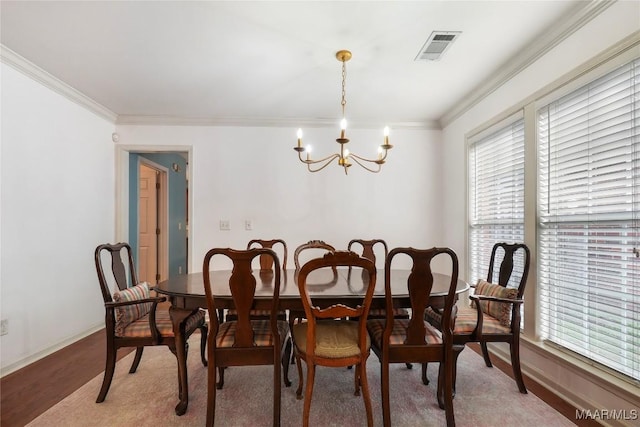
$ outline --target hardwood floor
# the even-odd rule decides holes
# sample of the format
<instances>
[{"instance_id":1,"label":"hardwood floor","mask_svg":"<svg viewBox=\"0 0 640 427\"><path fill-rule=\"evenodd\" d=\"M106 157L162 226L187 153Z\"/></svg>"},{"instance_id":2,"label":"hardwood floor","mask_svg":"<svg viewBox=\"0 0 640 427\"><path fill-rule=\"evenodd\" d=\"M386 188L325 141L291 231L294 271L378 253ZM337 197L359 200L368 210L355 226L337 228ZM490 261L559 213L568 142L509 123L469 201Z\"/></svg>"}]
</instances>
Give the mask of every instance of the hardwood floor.
<instances>
[{"instance_id":1,"label":"hardwood floor","mask_svg":"<svg viewBox=\"0 0 640 427\"><path fill-rule=\"evenodd\" d=\"M25 425L69 395L93 378L103 372L105 367L106 347L105 333L102 329L54 353L0 379L0 426L5 427L19 427ZM118 361L129 353L134 349L119 349L118 354Z\"/></svg>"},{"instance_id":2,"label":"hardwood floor","mask_svg":"<svg viewBox=\"0 0 640 427\"><path fill-rule=\"evenodd\" d=\"M25 425L96 376L103 372L106 352L104 331L99 331L57 352L0 379L0 426L5 427L20 427ZM585 420L575 421L575 408L563 401L555 395L525 376L525 383L530 391L566 417L581 427L592 427L599 426L598 422ZM494 357L494 366L512 377L511 366ZM121 349L118 353L118 360L129 353L133 349ZM480 352L478 344L468 345L473 351Z\"/></svg>"}]
</instances>

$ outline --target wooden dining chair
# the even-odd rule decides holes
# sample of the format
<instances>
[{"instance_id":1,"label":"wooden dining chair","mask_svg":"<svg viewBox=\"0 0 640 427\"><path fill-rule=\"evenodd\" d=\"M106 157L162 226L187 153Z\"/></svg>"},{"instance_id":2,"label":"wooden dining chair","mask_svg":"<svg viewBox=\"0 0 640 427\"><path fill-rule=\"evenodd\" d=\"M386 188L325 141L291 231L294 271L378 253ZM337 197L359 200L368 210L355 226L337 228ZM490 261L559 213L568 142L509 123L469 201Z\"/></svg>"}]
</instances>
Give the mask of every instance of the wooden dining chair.
<instances>
[{"instance_id":1,"label":"wooden dining chair","mask_svg":"<svg viewBox=\"0 0 640 427\"><path fill-rule=\"evenodd\" d=\"M247 245L247 249L250 249L254 247L260 247L272 249L275 251L275 246L280 248L282 255L279 259L282 259L282 267L283 273L286 272L287 259L288 257L287 246L284 240L280 239L265 240L263 239L251 239ZM259 257L260 273L261 276L266 276L273 275L273 267L274 263L272 258L268 255L262 255ZM270 310L250 310L250 318L258 320L268 320L271 314ZM234 309L228 309L226 315L226 320L228 321L237 320L237 311ZM281 320L286 320L287 318L286 310L279 310L278 317Z\"/></svg>"},{"instance_id":2,"label":"wooden dining chair","mask_svg":"<svg viewBox=\"0 0 640 427\"><path fill-rule=\"evenodd\" d=\"M386 242L381 239L373 239L369 240L359 239L352 239L348 244L347 249L350 250L354 245L358 245L362 247L362 256L371 260L375 265L377 260L376 255L376 245L381 247L383 252L384 257L382 261L383 267L388 255L388 248ZM372 308L369 313L369 319L376 318L386 318L386 309ZM403 308L394 308L393 313L394 317L407 319L410 317L407 309ZM348 270L348 280L350 280L351 274L351 269Z\"/></svg>"},{"instance_id":3,"label":"wooden dining chair","mask_svg":"<svg viewBox=\"0 0 640 427\"><path fill-rule=\"evenodd\" d=\"M301 266L301 254L306 251L311 252L314 254L320 254L324 255L326 253L335 251L335 247L322 240L311 240L306 243L300 245L295 249L294 254L295 275L298 276ZM289 323L291 329L296 321L305 318L305 312L302 310L290 310L289 317ZM333 281L326 284L329 286L337 280L337 270L335 266L332 266L333 274ZM309 259L314 258L312 255Z\"/></svg>"},{"instance_id":4,"label":"wooden dining chair","mask_svg":"<svg viewBox=\"0 0 640 427\"><path fill-rule=\"evenodd\" d=\"M213 248L206 253L203 263L203 275L207 306L210 312L215 312L216 306L210 275L210 264L213 257L226 257L232 261L233 269L228 284L237 314L237 320L220 323L215 315L210 318L210 333L208 339L207 410L206 425L213 426L215 418L216 388L222 388L224 381L224 368L230 366L273 365L273 426L280 426L281 374L283 372L285 385L289 387L288 370L291 347L290 329L287 322L278 318L281 277L280 263L275 251L267 248L256 248L244 250L237 250L226 248ZM256 281L251 268L253 259L263 256L271 257L274 267L274 272L270 307L271 315L269 320L251 320L250 313L255 304ZM221 379L216 385L216 369Z\"/></svg>"},{"instance_id":5,"label":"wooden dining chair","mask_svg":"<svg viewBox=\"0 0 640 427\"><path fill-rule=\"evenodd\" d=\"M329 244L322 240L311 240L306 243L300 245L295 249L294 254L294 263L296 272L299 272L301 268L301 256L302 252L307 251L316 250L315 252L324 254L324 252L331 252L335 251L335 247ZM335 272L337 271L334 267L333 270Z\"/></svg>"},{"instance_id":6,"label":"wooden dining chair","mask_svg":"<svg viewBox=\"0 0 640 427\"><path fill-rule=\"evenodd\" d=\"M307 321L293 325L294 351L298 370L299 384L296 395L298 399L302 399L303 378L301 360L307 365L307 380L304 399L303 418L303 426L308 427L316 366L340 367L355 366L355 396L359 395L361 389L367 416L367 426L373 426L372 408L366 373L366 364L370 351L370 342L366 328L366 320L373 296L376 279L376 269L372 261L353 252L343 251L328 252L324 257L311 260L304 264L299 271L297 281ZM353 306L338 304L322 307L322 299L312 301L309 293L307 281L308 275L319 268L349 266L367 271L370 283L361 301L355 301ZM358 322L347 320L348 317L358 317Z\"/></svg>"},{"instance_id":7,"label":"wooden dining chair","mask_svg":"<svg viewBox=\"0 0 640 427\"><path fill-rule=\"evenodd\" d=\"M445 409L447 426L455 426L453 406L453 346L452 337L455 295L458 275L458 260L455 252L448 248L417 249L413 248L395 248L389 252L385 265L385 303L387 308L386 319L372 319L367 321L367 328L371 338L371 347L381 362L381 389L383 413L383 425L391 426L389 367L391 363L417 363L440 362L437 391L437 398L439 406ZM431 290L434 281L431 263L436 258L450 259L451 273L448 291L444 299L444 308L442 314L443 327L441 332L425 321L425 311L429 305ZM391 286L393 271L393 262L400 256L404 258L408 257L412 265L411 272L407 280L406 288L411 302L410 319L398 319L393 316L393 290Z\"/></svg>"},{"instance_id":8,"label":"wooden dining chair","mask_svg":"<svg viewBox=\"0 0 640 427\"><path fill-rule=\"evenodd\" d=\"M109 390L115 369L117 349L127 347L136 347L136 353L129 373L135 373L141 360L144 347L162 345L167 346L173 354L177 355L176 343L172 321L168 309L157 304L166 301L166 297L151 297L148 284L138 282L130 245L126 243L102 244L95 249L94 258L100 287L104 302L105 314L106 345L107 351L105 373L96 403L104 401ZM188 351L187 338L199 328L201 336L201 356L203 365L207 366L205 355L207 329L204 310L194 309L185 318L179 327L184 329L185 344L184 353ZM176 411L184 413L185 408L177 408ZM104 261L108 261L110 268L106 268ZM112 294L111 284L116 284ZM183 370L186 374L186 362Z\"/></svg>"},{"instance_id":9,"label":"wooden dining chair","mask_svg":"<svg viewBox=\"0 0 640 427\"><path fill-rule=\"evenodd\" d=\"M486 280L480 279L474 287L474 294L470 296L471 306L462 306L458 310L453 336L455 361L468 342L479 342L486 366L493 367L487 347L487 342L505 342L509 344L513 374L519 390L523 394L527 393L520 368L519 343L521 316L521 307L524 302L523 298L530 265L530 250L525 244L510 244L502 242L493 246ZM441 328L441 314L439 310L427 310L427 320L436 327ZM502 256L499 268L494 269ZM454 370L454 388L456 375Z\"/></svg>"}]
</instances>

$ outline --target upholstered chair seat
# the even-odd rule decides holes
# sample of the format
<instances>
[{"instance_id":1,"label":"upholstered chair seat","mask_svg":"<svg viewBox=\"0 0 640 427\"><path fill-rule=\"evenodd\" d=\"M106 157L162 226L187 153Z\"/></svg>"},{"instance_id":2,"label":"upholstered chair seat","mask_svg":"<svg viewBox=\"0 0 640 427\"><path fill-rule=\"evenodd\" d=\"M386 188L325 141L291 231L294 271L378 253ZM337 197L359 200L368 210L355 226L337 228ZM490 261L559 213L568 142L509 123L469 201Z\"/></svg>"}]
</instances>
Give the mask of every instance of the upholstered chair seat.
<instances>
[{"instance_id":1,"label":"upholstered chair seat","mask_svg":"<svg viewBox=\"0 0 640 427\"><path fill-rule=\"evenodd\" d=\"M149 317L149 313L125 326L121 333L116 333L117 337L142 338L148 338L152 337L151 330L149 327ZM171 318L168 310L157 310L155 317L155 324L161 337L173 337L174 333ZM193 315L188 317L185 322L185 330L187 334L193 331L202 325L205 320L205 311L198 311Z\"/></svg>"},{"instance_id":2,"label":"upholstered chair seat","mask_svg":"<svg viewBox=\"0 0 640 427\"><path fill-rule=\"evenodd\" d=\"M254 334L253 339L253 345L256 347L267 347L274 346L274 342L273 335L271 331L271 324L269 320L251 320L250 323ZM236 321L232 321L221 324L216 337L216 348L233 347L235 344L235 340L238 322ZM288 337L288 323L285 321L278 321L277 325L282 345Z\"/></svg>"},{"instance_id":3,"label":"upholstered chair seat","mask_svg":"<svg viewBox=\"0 0 640 427\"><path fill-rule=\"evenodd\" d=\"M398 319L394 321L393 327L389 341L389 345L402 345L405 343L407 335L407 329L409 326L409 319ZM383 334L385 327L385 319L372 319L367 321L367 329L375 345L381 348L382 346ZM427 322L424 322L426 331L425 336L425 344L442 344L442 334L434 327Z\"/></svg>"},{"instance_id":4,"label":"upholstered chair seat","mask_svg":"<svg viewBox=\"0 0 640 427\"><path fill-rule=\"evenodd\" d=\"M330 321L319 322L316 326L316 337L315 354L320 357L329 358L341 358L358 356L361 352L358 340L358 323L354 322L340 322L329 320ZM303 353L306 348L308 321L294 325L293 331L294 339ZM367 335L366 344L366 348L370 349L370 341Z\"/></svg>"}]
</instances>

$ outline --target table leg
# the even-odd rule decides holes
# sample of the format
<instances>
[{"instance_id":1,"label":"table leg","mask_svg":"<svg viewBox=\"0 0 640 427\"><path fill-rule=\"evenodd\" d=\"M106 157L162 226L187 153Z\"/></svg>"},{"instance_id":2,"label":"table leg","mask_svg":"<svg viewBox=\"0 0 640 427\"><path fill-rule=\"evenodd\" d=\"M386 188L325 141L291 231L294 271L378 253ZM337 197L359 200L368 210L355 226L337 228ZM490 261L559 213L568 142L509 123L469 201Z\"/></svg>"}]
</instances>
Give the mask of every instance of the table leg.
<instances>
[{"instance_id":1,"label":"table leg","mask_svg":"<svg viewBox=\"0 0 640 427\"><path fill-rule=\"evenodd\" d=\"M188 404L188 380L186 362L187 355L186 348L186 344L184 326L184 321L192 312L192 310L185 310L171 306L169 310L173 326L174 335L176 350L176 355L178 366L179 394L179 402L174 410L178 416L182 415L186 412Z\"/></svg>"}]
</instances>

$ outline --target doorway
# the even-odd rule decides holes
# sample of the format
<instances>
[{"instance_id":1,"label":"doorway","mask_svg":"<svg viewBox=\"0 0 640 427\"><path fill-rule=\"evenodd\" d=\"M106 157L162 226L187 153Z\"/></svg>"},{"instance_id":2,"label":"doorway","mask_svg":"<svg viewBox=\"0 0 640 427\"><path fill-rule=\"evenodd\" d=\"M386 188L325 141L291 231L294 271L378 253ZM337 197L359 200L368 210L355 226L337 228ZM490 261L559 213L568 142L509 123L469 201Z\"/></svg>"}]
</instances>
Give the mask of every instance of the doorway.
<instances>
[{"instance_id":1,"label":"doorway","mask_svg":"<svg viewBox=\"0 0 640 427\"><path fill-rule=\"evenodd\" d=\"M144 267L139 256L139 199L138 194L140 186L139 173L141 163L160 172L159 177L160 183L159 199L160 206L158 218L160 237L158 245L160 280L187 273L191 268L192 241L189 226L192 213L192 200L187 193L192 169L188 167L192 154L192 149L188 146L160 146L118 145L116 151L116 163L117 167L116 180L117 193L116 198L116 238L120 241L129 241L132 247L137 271L140 277ZM155 283L156 279L152 277L149 283Z\"/></svg>"}]
</instances>

